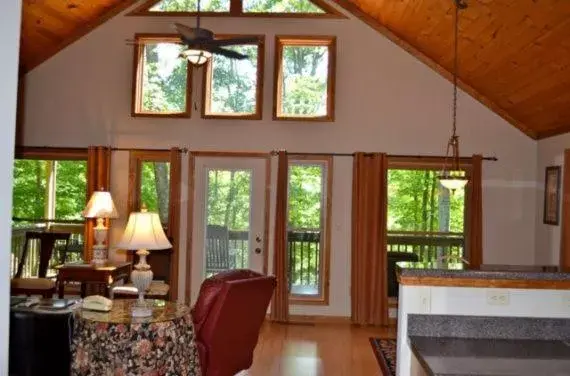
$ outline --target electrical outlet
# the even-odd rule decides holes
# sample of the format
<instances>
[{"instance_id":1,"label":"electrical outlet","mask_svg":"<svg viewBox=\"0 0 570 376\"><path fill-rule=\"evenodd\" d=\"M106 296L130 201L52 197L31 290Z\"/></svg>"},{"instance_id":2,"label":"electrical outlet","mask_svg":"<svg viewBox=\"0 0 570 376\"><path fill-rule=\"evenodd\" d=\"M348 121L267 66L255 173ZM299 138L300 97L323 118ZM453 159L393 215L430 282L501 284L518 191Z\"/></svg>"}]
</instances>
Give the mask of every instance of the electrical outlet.
<instances>
[{"instance_id":1,"label":"electrical outlet","mask_svg":"<svg viewBox=\"0 0 570 376\"><path fill-rule=\"evenodd\" d=\"M430 291L428 288L424 288L421 292L419 297L420 299L420 309L421 313L430 313L431 311L431 296Z\"/></svg>"},{"instance_id":2,"label":"electrical outlet","mask_svg":"<svg viewBox=\"0 0 570 376\"><path fill-rule=\"evenodd\" d=\"M487 290L487 305L504 306L509 305L509 295L508 291L494 290Z\"/></svg>"}]
</instances>

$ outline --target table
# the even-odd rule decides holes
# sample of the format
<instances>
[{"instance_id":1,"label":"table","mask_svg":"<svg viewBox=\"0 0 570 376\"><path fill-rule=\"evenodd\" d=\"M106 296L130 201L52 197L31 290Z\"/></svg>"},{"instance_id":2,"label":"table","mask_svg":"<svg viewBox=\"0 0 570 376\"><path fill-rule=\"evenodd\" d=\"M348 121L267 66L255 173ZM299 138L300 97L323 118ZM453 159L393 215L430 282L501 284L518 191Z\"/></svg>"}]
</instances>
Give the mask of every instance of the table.
<instances>
[{"instance_id":1,"label":"table","mask_svg":"<svg viewBox=\"0 0 570 376\"><path fill-rule=\"evenodd\" d=\"M78 310L75 315L72 351L71 375L76 376L90 375L105 376L166 375L201 376L198 352L194 337L194 329L189 307L181 304L159 300L146 300L153 304L153 316L146 318L131 318L130 307L136 300L114 300L112 311L105 313L83 310Z\"/></svg>"},{"instance_id":2,"label":"table","mask_svg":"<svg viewBox=\"0 0 570 376\"><path fill-rule=\"evenodd\" d=\"M109 262L101 266L96 266L93 264L73 263L69 263L57 266L58 274L58 294L59 298L63 298L64 294L64 287L65 283L70 281L81 282L81 297L85 297L85 283L92 283L103 284L105 287L105 296L109 296L109 291L112 284L116 281L121 279L127 282L131 271L132 264L128 262L121 262L117 263Z\"/></svg>"}]
</instances>

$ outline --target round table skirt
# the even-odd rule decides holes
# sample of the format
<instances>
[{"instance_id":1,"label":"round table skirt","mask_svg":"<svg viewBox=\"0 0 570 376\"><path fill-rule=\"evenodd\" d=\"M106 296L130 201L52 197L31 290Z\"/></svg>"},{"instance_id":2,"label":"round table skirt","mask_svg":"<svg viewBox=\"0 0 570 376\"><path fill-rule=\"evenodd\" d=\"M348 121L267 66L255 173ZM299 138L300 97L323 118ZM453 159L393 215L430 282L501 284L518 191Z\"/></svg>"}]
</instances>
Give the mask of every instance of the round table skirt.
<instances>
[{"instance_id":1,"label":"round table skirt","mask_svg":"<svg viewBox=\"0 0 570 376\"><path fill-rule=\"evenodd\" d=\"M194 340L194 331L190 313L170 321L132 324L120 324L99 322L87 320L80 317L75 318L74 332L72 344L72 364L71 375L108 376L158 376L162 375L175 376L200 376L199 358Z\"/></svg>"}]
</instances>

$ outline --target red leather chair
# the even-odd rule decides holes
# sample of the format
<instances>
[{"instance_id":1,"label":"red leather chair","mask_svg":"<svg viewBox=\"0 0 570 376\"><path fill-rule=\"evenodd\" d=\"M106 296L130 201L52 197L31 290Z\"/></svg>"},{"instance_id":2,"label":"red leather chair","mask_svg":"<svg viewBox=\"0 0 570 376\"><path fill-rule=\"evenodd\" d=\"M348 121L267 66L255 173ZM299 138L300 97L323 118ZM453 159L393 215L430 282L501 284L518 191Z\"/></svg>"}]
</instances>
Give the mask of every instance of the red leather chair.
<instances>
[{"instance_id":1,"label":"red leather chair","mask_svg":"<svg viewBox=\"0 0 570 376\"><path fill-rule=\"evenodd\" d=\"M202 283L198 299L192 310L192 314L202 371L202 376L233 376L237 373L250 367L253 360L253 352L257 343L261 326L266 316L267 308L272 297L276 282L274 276L266 276L250 270L238 269L223 272L209 278Z\"/></svg>"}]
</instances>

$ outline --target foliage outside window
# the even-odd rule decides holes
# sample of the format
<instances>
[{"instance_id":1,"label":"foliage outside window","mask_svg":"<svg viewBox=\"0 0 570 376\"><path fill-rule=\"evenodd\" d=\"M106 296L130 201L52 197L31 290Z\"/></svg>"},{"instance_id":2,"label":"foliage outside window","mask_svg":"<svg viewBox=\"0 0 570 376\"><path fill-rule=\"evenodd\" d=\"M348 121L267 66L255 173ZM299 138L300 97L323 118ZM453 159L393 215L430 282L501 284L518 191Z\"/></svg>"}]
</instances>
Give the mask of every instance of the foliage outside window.
<instances>
[{"instance_id":1,"label":"foliage outside window","mask_svg":"<svg viewBox=\"0 0 570 376\"><path fill-rule=\"evenodd\" d=\"M439 259L448 258L455 260L464 257L464 240L465 194L464 190L458 190L452 193L441 185L437 177L438 170L433 169L388 169L388 219L387 223L388 237L388 251L414 252L422 262L433 262Z\"/></svg>"},{"instance_id":2,"label":"foliage outside window","mask_svg":"<svg viewBox=\"0 0 570 376\"><path fill-rule=\"evenodd\" d=\"M345 18L342 14L322 0L227 0L200 0L200 12L202 16L211 16L230 15L235 17L244 16L279 17L308 17L331 18ZM131 15L157 15L168 16L197 15L197 0L148 0L136 9Z\"/></svg>"},{"instance_id":3,"label":"foliage outside window","mask_svg":"<svg viewBox=\"0 0 570 376\"><path fill-rule=\"evenodd\" d=\"M190 113L190 67L186 60L178 57L184 47L178 44L179 38L175 36L154 36L136 35L135 59L136 67L134 74L132 116L151 116L188 117Z\"/></svg>"},{"instance_id":4,"label":"foliage outside window","mask_svg":"<svg viewBox=\"0 0 570 376\"><path fill-rule=\"evenodd\" d=\"M151 6L148 10L152 12L197 12L197 0L162 0ZM230 0L200 0L200 7L202 12L229 12L230 8Z\"/></svg>"},{"instance_id":5,"label":"foliage outside window","mask_svg":"<svg viewBox=\"0 0 570 376\"><path fill-rule=\"evenodd\" d=\"M284 37L276 36L276 75L274 105L274 118L281 120L301 120L334 121L334 86L336 37L298 37L290 36Z\"/></svg>"},{"instance_id":6,"label":"foliage outside window","mask_svg":"<svg viewBox=\"0 0 570 376\"><path fill-rule=\"evenodd\" d=\"M229 46L225 48L247 55L248 59L238 60L214 54L207 66L205 73L203 97L204 108L203 115L206 118L226 117L248 119L261 119L262 107L262 85L263 81L264 37L260 35L258 45L243 45ZM224 35L223 38L230 37L235 37L235 35Z\"/></svg>"},{"instance_id":7,"label":"foliage outside window","mask_svg":"<svg viewBox=\"0 0 570 376\"><path fill-rule=\"evenodd\" d=\"M315 303L328 304L328 278L329 230L332 175L330 174L332 161L328 159L324 160L291 160L289 167L288 212L288 226L289 278L291 299L298 303Z\"/></svg>"},{"instance_id":8,"label":"foliage outside window","mask_svg":"<svg viewBox=\"0 0 570 376\"><path fill-rule=\"evenodd\" d=\"M163 228L168 226L170 179L170 163L166 162L150 161L144 161L141 163L140 194L141 205L145 204L149 212L158 212Z\"/></svg>"}]
</instances>

